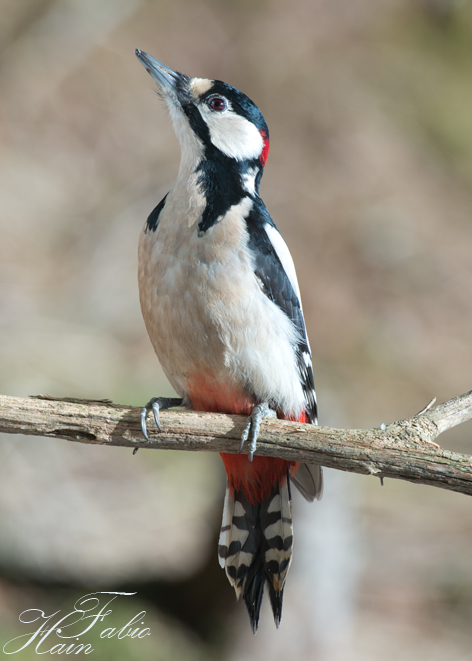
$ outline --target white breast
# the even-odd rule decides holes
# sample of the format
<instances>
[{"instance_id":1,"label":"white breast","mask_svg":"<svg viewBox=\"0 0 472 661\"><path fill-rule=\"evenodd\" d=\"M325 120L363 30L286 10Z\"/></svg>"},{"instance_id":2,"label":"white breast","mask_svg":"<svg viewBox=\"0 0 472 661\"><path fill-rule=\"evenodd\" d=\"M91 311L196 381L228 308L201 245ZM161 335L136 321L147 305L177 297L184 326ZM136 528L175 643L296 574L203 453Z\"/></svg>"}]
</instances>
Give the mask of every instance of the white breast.
<instances>
[{"instance_id":1,"label":"white breast","mask_svg":"<svg viewBox=\"0 0 472 661\"><path fill-rule=\"evenodd\" d=\"M300 413L304 407L304 398L298 375L294 347L298 339L296 331L287 316L263 294L256 279L247 245L248 236L244 221L252 205L250 198L245 198L202 236L198 236L198 221L205 204L204 196L192 196L191 200L176 187L169 193L156 232L142 233L139 248L139 281L141 305L146 326L157 355L169 380L180 396L186 397L189 374L209 374L218 382L253 394L258 400L271 400L286 413Z\"/></svg>"}]
</instances>

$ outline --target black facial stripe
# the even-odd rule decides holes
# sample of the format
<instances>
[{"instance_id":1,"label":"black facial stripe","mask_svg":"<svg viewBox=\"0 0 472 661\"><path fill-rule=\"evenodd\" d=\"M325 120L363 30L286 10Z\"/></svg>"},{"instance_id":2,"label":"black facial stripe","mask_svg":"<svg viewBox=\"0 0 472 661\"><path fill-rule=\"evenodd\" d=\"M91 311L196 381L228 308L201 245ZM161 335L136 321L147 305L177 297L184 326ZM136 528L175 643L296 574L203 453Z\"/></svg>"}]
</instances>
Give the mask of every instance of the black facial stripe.
<instances>
[{"instance_id":1,"label":"black facial stripe","mask_svg":"<svg viewBox=\"0 0 472 661\"><path fill-rule=\"evenodd\" d=\"M148 217L145 228L145 232L152 231L156 231L159 223L159 217L161 212L165 205L167 194L153 210Z\"/></svg>"},{"instance_id":2,"label":"black facial stripe","mask_svg":"<svg viewBox=\"0 0 472 661\"><path fill-rule=\"evenodd\" d=\"M195 134L199 137L203 144L206 151L214 146L211 143L210 135L208 127L194 102L190 100L188 102L182 103L182 108L189 122L191 128Z\"/></svg>"}]
</instances>

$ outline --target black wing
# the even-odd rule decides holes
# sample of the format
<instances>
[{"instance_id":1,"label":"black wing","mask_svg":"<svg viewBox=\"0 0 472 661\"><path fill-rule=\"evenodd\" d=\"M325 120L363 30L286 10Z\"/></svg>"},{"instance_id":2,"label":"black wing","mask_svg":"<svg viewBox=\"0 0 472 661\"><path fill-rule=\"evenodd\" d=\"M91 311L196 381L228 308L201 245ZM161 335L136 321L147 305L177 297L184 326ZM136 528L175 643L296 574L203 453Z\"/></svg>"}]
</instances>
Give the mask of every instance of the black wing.
<instances>
[{"instance_id":1,"label":"black wing","mask_svg":"<svg viewBox=\"0 0 472 661\"><path fill-rule=\"evenodd\" d=\"M297 347L297 356L300 380L305 396L307 413L312 423L317 424L317 409L310 349L308 343L304 319L300 300L289 279L265 228L266 223L278 231L264 204L260 198L256 197L254 201L254 205L246 220L248 228L249 238L248 246L254 256L255 274L259 280L263 291L269 299L275 303L291 320L298 332L299 339Z\"/></svg>"}]
</instances>

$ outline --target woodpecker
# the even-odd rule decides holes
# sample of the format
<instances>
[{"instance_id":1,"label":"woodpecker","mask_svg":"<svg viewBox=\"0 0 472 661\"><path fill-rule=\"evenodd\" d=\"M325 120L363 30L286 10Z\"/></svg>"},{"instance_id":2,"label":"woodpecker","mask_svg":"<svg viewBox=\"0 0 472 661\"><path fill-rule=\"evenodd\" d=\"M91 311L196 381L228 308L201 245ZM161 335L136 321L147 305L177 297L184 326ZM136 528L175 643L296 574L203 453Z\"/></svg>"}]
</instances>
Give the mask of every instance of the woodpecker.
<instances>
[{"instance_id":1,"label":"woodpecker","mask_svg":"<svg viewBox=\"0 0 472 661\"><path fill-rule=\"evenodd\" d=\"M222 81L187 77L138 49L134 53L157 84L157 91L166 103L181 149L181 163L174 186L149 215L139 241L139 286L141 307L148 334L165 373L180 398L153 397L141 412L142 431L147 440L146 417L152 411L160 431L159 410L180 404L201 411L248 415L239 451L248 440L248 454L221 454L227 477L222 526L218 546L219 560L238 598L243 597L254 634L258 627L264 589L267 584L276 627L280 625L284 586L292 555L291 480L309 502L322 495L322 467L255 455L261 419L271 417L317 425L317 411L311 358L293 260L286 245L260 197L259 186L269 151L269 131L261 111L246 95Z\"/></svg>"}]
</instances>

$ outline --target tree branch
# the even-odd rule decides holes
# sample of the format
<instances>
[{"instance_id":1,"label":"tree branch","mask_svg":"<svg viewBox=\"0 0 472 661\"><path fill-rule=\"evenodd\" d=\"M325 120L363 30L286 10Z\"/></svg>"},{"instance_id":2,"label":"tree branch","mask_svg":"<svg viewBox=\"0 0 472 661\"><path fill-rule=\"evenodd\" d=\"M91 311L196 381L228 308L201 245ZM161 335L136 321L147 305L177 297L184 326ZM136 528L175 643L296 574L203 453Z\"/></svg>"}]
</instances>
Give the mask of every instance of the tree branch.
<instances>
[{"instance_id":1,"label":"tree branch","mask_svg":"<svg viewBox=\"0 0 472 661\"><path fill-rule=\"evenodd\" d=\"M440 433L472 418L472 390L447 402L434 407L428 406L416 416L374 429L360 430L336 429L278 420L266 421L262 424L257 446L257 454L313 463L346 471L407 480L472 495L472 457L445 450L433 443ZM56 399L45 396L22 398L0 396L0 432L50 437L91 444L145 448L237 453L246 418L240 416L197 412L178 409L161 412L162 433L157 432L151 420L148 426L150 442L146 442L141 433L139 408L116 405L106 400L100 401L69 399Z\"/></svg>"}]
</instances>

